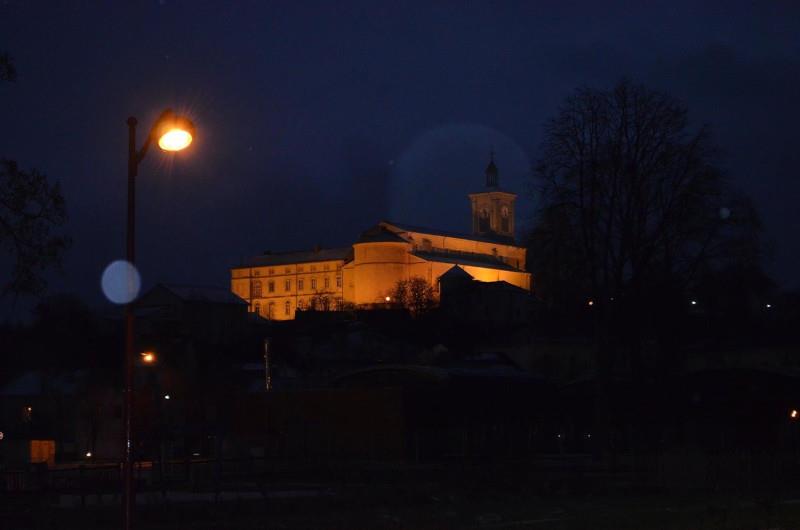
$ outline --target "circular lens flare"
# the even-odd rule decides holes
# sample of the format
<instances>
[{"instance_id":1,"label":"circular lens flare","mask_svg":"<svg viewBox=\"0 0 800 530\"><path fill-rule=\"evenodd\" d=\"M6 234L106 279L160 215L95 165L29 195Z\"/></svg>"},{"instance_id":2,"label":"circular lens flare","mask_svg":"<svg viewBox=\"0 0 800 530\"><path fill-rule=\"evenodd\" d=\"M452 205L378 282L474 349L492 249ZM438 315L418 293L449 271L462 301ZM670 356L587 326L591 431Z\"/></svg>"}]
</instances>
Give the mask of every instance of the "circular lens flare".
<instances>
[{"instance_id":1,"label":"circular lens flare","mask_svg":"<svg viewBox=\"0 0 800 530\"><path fill-rule=\"evenodd\" d=\"M141 279L138 271L134 265L124 260L117 260L108 265L104 271L101 278L101 287L104 294L109 301L116 304L126 304L132 301L138 296L141 285Z\"/></svg>"},{"instance_id":2,"label":"circular lens flare","mask_svg":"<svg viewBox=\"0 0 800 530\"><path fill-rule=\"evenodd\" d=\"M167 151L179 151L184 149L190 145L193 139L191 133L182 129L173 128L169 130L159 138L158 142L160 149Z\"/></svg>"}]
</instances>

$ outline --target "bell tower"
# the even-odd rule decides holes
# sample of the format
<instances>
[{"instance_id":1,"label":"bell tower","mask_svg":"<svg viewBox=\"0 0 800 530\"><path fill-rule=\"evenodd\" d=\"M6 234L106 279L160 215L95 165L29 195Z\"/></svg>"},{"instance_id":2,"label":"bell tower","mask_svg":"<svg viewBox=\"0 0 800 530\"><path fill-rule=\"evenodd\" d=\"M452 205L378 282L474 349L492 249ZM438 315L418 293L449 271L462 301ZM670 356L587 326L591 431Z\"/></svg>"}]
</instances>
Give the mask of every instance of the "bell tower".
<instances>
[{"instance_id":1,"label":"bell tower","mask_svg":"<svg viewBox=\"0 0 800 530\"><path fill-rule=\"evenodd\" d=\"M472 234L487 237L494 237L500 239L513 239L515 226L514 219L514 206L516 194L501 190L499 186L499 173L494 160L494 151L491 151L489 163L485 171L485 187L483 191L469 194L472 211Z\"/></svg>"}]
</instances>

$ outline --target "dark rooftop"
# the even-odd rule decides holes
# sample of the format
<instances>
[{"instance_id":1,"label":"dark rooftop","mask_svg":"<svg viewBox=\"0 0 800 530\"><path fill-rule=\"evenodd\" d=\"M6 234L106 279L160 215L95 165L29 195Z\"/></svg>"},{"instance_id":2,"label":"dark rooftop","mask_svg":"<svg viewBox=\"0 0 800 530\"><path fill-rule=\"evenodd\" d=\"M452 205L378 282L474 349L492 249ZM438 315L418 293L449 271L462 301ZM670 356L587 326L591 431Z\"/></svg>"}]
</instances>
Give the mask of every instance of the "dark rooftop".
<instances>
[{"instance_id":1,"label":"dark rooftop","mask_svg":"<svg viewBox=\"0 0 800 530\"><path fill-rule=\"evenodd\" d=\"M397 242L408 243L408 241L399 236L382 224L378 224L363 232L356 243L383 242Z\"/></svg>"},{"instance_id":2,"label":"dark rooftop","mask_svg":"<svg viewBox=\"0 0 800 530\"><path fill-rule=\"evenodd\" d=\"M503 262L494 256L483 254L460 252L453 252L425 251L417 250L412 253L425 260L480 267L519 272L523 271Z\"/></svg>"},{"instance_id":3,"label":"dark rooftop","mask_svg":"<svg viewBox=\"0 0 800 530\"><path fill-rule=\"evenodd\" d=\"M390 226L402 231L416 232L455 238L508 245L513 246L517 246L513 238L499 235L487 236L476 235L457 232L410 225L402 223L397 223L389 221L382 221L381 225Z\"/></svg>"},{"instance_id":4,"label":"dark rooftop","mask_svg":"<svg viewBox=\"0 0 800 530\"><path fill-rule=\"evenodd\" d=\"M279 265L297 263L303 263L340 260L348 261L352 259L352 247L346 247L323 249L317 249L298 251L274 253L270 253L252 257L247 259L244 264L233 268L247 268L257 266Z\"/></svg>"}]
</instances>

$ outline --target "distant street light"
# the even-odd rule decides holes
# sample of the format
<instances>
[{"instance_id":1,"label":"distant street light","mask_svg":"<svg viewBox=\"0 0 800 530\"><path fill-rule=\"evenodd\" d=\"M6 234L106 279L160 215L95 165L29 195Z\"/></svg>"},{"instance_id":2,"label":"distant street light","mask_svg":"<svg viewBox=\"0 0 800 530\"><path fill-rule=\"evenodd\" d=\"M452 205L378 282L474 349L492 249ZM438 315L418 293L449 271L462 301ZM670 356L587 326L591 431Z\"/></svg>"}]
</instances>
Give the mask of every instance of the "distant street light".
<instances>
[{"instance_id":1,"label":"distant street light","mask_svg":"<svg viewBox=\"0 0 800 530\"><path fill-rule=\"evenodd\" d=\"M127 258L132 272L135 261L135 182L139 165L144 158L151 144L155 139L162 150L172 152L183 150L190 145L194 137L195 130L191 121L184 117L176 115L172 110L166 109L157 119L140 149L136 148L136 128L138 121L134 116L127 119L128 131L128 161L126 238ZM123 465L124 500L123 505L123 529L127 530L131 529L131 517L134 504L133 472L134 456L133 424L132 420L133 410L133 379L135 354L134 345L134 322L133 299L125 305L126 340L125 356L124 428ZM131 286L134 282L133 274L129 271L127 284Z\"/></svg>"},{"instance_id":2,"label":"distant street light","mask_svg":"<svg viewBox=\"0 0 800 530\"><path fill-rule=\"evenodd\" d=\"M151 352L142 352L141 355L142 362L146 364L151 364L155 363L156 359L156 357L155 353Z\"/></svg>"}]
</instances>

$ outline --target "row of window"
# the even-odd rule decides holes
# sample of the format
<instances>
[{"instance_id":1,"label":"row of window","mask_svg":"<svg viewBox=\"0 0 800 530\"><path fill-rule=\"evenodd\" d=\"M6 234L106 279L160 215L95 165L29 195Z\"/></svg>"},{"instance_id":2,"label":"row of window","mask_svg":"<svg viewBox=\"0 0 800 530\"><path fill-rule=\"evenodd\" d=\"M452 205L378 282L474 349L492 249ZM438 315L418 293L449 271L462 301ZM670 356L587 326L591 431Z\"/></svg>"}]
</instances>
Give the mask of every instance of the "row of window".
<instances>
[{"instance_id":1,"label":"row of window","mask_svg":"<svg viewBox=\"0 0 800 530\"><path fill-rule=\"evenodd\" d=\"M312 300L308 302L299 299L297 307L300 311L309 308L328 311L335 308L340 311L344 305L341 297L334 300L327 297L321 297L317 300ZM270 319L275 318L275 302L269 302L266 307L266 312L265 316ZM288 300L283 303L284 315L291 316L291 302ZM262 314L260 302L254 303L254 312L258 314Z\"/></svg>"},{"instance_id":2,"label":"row of window","mask_svg":"<svg viewBox=\"0 0 800 530\"><path fill-rule=\"evenodd\" d=\"M262 283L259 279L252 282L252 297L255 298L261 297L263 293L262 287ZM267 293L274 293L276 288L275 281L270 279L267 283ZM284 292L290 292L292 289L292 279L288 279L284 281ZM310 281L310 286L311 290L318 290L318 282L316 278L312 278ZM305 283L304 279L297 279L297 285L298 291L303 291L305 287ZM323 277L323 289L329 289L331 283L329 277ZM336 288L342 288L342 280L341 276L336 276Z\"/></svg>"},{"instance_id":3,"label":"row of window","mask_svg":"<svg viewBox=\"0 0 800 530\"><path fill-rule=\"evenodd\" d=\"M326 271L330 271L330 264L323 264L321 270ZM291 274L292 272L291 267L284 267L284 274ZM304 266L298 264L297 268L297 272L304 272ZM310 271L315 272L318 270L317 265L310 265ZM273 268L268 268L268 275L275 275L275 269ZM254 268L253 272L253 276L260 276L260 270ZM336 263L336 270L340 270L342 267L342 263Z\"/></svg>"}]
</instances>

